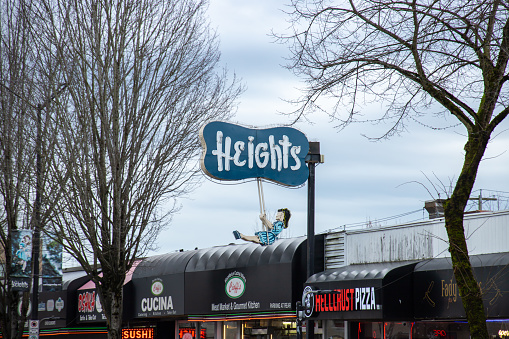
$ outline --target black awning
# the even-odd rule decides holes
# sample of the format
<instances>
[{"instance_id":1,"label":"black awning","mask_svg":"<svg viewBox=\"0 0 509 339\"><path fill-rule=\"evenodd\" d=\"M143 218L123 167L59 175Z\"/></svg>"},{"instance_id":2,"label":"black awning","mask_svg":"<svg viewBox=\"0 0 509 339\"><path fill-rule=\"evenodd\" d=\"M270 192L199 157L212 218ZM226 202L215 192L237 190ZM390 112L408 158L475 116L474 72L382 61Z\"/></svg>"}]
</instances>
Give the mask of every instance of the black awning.
<instances>
[{"instance_id":1,"label":"black awning","mask_svg":"<svg viewBox=\"0 0 509 339\"><path fill-rule=\"evenodd\" d=\"M465 314L452 268L451 258L439 258L420 262L415 268L414 277L414 311L416 319L465 319ZM469 256L473 268L475 277L483 292L484 307L489 318L509 318L509 297L507 293L509 289L509 252Z\"/></svg>"},{"instance_id":2,"label":"black awning","mask_svg":"<svg viewBox=\"0 0 509 339\"><path fill-rule=\"evenodd\" d=\"M277 240L273 245L263 246L256 244L231 245L200 250L191 258L186 269L185 294L185 303L186 313L192 315L208 315L212 316L264 312L278 313L291 312L295 309L295 301L300 295L305 279L305 257L306 253L304 237Z\"/></svg>"},{"instance_id":3,"label":"black awning","mask_svg":"<svg viewBox=\"0 0 509 339\"><path fill-rule=\"evenodd\" d=\"M185 270L190 259L195 255L197 251L185 251L159 255L147 258L140 262L134 271L132 277L132 281L134 293L133 309L135 318L175 316L184 314L184 288Z\"/></svg>"},{"instance_id":4,"label":"black awning","mask_svg":"<svg viewBox=\"0 0 509 339\"><path fill-rule=\"evenodd\" d=\"M311 298L313 306L312 318L321 319L368 320L380 319L389 320L412 320L412 275L413 269L417 262L390 262L388 263L375 263L345 266L340 268L323 271L312 276L305 283L314 291Z\"/></svg>"},{"instance_id":5,"label":"black awning","mask_svg":"<svg viewBox=\"0 0 509 339\"><path fill-rule=\"evenodd\" d=\"M264 314L294 314L295 304L301 295L306 273L306 237L280 239L268 246L250 243L238 245L233 244L198 250L165 254L144 259L137 267L132 276L132 283L134 287L134 317L138 318L189 315L209 317L228 317L233 312L237 314L251 314L264 312ZM317 255L318 267L323 266L323 242L325 237L318 235L316 239L315 249L321 256Z\"/></svg>"},{"instance_id":6,"label":"black awning","mask_svg":"<svg viewBox=\"0 0 509 339\"><path fill-rule=\"evenodd\" d=\"M250 243L239 245L220 246L197 251L190 260L187 267L186 272L200 272L214 270L230 269L240 267L247 267L280 264L288 264L293 262L295 254L300 245L306 240L303 236L299 238L280 239L272 245L266 246L262 246L258 244Z\"/></svg>"},{"instance_id":7,"label":"black awning","mask_svg":"<svg viewBox=\"0 0 509 339\"><path fill-rule=\"evenodd\" d=\"M195 249L194 251L178 252L171 253L154 256L143 259L134 270L132 278L136 279L148 277L152 277L175 274L184 273L190 258L194 256L197 252Z\"/></svg>"}]
</instances>

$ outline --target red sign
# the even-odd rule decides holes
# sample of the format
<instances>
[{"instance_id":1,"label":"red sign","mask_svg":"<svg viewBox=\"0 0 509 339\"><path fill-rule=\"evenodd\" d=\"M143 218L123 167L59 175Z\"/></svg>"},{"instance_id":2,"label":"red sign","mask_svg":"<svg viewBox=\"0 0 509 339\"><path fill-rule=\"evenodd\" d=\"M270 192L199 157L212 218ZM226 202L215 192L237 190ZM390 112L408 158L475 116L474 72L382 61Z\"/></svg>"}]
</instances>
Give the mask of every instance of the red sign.
<instances>
[{"instance_id":1,"label":"red sign","mask_svg":"<svg viewBox=\"0 0 509 339\"><path fill-rule=\"evenodd\" d=\"M138 339L142 338L149 339L153 339L154 337L154 329L152 328L136 328L132 329L122 329L122 339Z\"/></svg>"},{"instance_id":2,"label":"red sign","mask_svg":"<svg viewBox=\"0 0 509 339\"><path fill-rule=\"evenodd\" d=\"M447 335L445 330L435 330L433 331L434 337L446 337Z\"/></svg>"},{"instance_id":3,"label":"red sign","mask_svg":"<svg viewBox=\"0 0 509 339\"><path fill-rule=\"evenodd\" d=\"M94 312L95 308L96 293L94 292L87 292L79 294L78 299L78 311L81 312Z\"/></svg>"},{"instance_id":4,"label":"red sign","mask_svg":"<svg viewBox=\"0 0 509 339\"><path fill-rule=\"evenodd\" d=\"M183 328L179 328L179 338L181 339L189 337L194 338L196 338L196 330L197 329L193 328L181 327ZM206 330L202 328L200 334L200 339L206 339Z\"/></svg>"}]
</instances>

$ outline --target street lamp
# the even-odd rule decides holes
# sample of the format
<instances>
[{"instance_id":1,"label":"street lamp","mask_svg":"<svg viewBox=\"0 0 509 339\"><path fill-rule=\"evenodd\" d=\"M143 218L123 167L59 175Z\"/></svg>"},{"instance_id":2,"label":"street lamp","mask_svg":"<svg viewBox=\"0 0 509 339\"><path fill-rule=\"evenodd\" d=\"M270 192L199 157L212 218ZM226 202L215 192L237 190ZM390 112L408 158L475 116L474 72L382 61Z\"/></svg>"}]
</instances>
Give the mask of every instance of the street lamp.
<instances>
[{"instance_id":1,"label":"street lamp","mask_svg":"<svg viewBox=\"0 0 509 339\"><path fill-rule=\"evenodd\" d=\"M308 165L309 170L308 185L308 208L307 213L308 217L307 224L307 279L315 273L315 267L314 262L315 258L314 254L315 250L315 168L317 163L324 163L323 157L320 153L320 142L309 142L309 151L305 161ZM312 339L314 336L314 321L310 320L307 320L306 335L307 339Z\"/></svg>"},{"instance_id":2,"label":"street lamp","mask_svg":"<svg viewBox=\"0 0 509 339\"><path fill-rule=\"evenodd\" d=\"M42 110L48 107L50 103L62 93L67 88L67 83L63 83L58 86L58 89L41 104L34 106L28 99L12 90L7 86L0 82L0 86L4 88L18 98L26 103L31 107L36 109L37 113L36 120L36 156L36 193L34 207L34 231L32 239L32 254L33 272L32 297L31 320L37 320L38 316L38 300L39 278L39 264L40 242L41 220L41 215L40 211L41 207L42 183L42 133L41 129L42 121Z\"/></svg>"},{"instance_id":3,"label":"street lamp","mask_svg":"<svg viewBox=\"0 0 509 339\"><path fill-rule=\"evenodd\" d=\"M42 185L42 125L42 110L48 107L50 103L64 91L68 84L65 83L60 85L58 90L43 103L36 106L37 111L36 124L37 133L36 138L36 193L34 209L34 230L32 242L33 279L32 292L32 309L31 320L38 320L38 304L39 282L39 267L41 220L41 207Z\"/></svg>"}]
</instances>

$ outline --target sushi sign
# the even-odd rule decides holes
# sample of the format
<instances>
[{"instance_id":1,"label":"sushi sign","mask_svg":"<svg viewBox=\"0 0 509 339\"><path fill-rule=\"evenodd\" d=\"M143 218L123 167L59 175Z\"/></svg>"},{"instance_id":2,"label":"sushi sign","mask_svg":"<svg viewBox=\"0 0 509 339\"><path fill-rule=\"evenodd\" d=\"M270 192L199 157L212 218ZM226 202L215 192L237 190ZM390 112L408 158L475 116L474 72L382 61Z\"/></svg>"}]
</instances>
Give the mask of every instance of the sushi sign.
<instances>
[{"instance_id":1,"label":"sushi sign","mask_svg":"<svg viewBox=\"0 0 509 339\"><path fill-rule=\"evenodd\" d=\"M253 129L218 121L213 121L203 126L200 131L200 139L203 150L201 160L201 167L204 173L213 178L221 180L241 180L251 178L264 178L288 186L299 186L306 182L309 172L305 160L309 150L309 142L303 133L293 128L287 127L279 127L264 129Z\"/></svg>"}]
</instances>

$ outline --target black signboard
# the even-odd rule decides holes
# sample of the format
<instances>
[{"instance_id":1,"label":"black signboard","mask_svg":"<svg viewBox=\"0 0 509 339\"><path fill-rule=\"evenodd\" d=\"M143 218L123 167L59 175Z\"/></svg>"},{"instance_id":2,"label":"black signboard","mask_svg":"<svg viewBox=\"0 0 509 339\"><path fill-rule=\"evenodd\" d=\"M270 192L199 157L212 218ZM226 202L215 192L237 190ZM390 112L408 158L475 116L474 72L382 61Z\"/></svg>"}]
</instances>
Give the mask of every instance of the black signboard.
<instances>
[{"instance_id":1,"label":"black signboard","mask_svg":"<svg viewBox=\"0 0 509 339\"><path fill-rule=\"evenodd\" d=\"M419 319L459 319L466 318L458 288L451 266L450 258L442 258L419 264L414 274L415 317ZM509 318L509 295L505 292L509 291L509 268L505 262L509 260L509 254L494 254L490 255L476 256L471 257L475 277L482 290L485 310L489 318ZM495 259L503 259L498 264Z\"/></svg>"},{"instance_id":2,"label":"black signboard","mask_svg":"<svg viewBox=\"0 0 509 339\"><path fill-rule=\"evenodd\" d=\"M38 315L40 319L44 319L40 323L40 328L57 328L66 326L66 316L68 304L67 303L67 295L66 291L60 291L58 292L43 292L39 293Z\"/></svg>"},{"instance_id":3,"label":"black signboard","mask_svg":"<svg viewBox=\"0 0 509 339\"><path fill-rule=\"evenodd\" d=\"M352 265L322 272L314 275L306 281L307 289L303 296L304 306L308 301L312 294L312 311L307 314L312 319L375 320L412 320L412 298L411 294L412 284L412 272L416 263L407 263L382 263L359 265Z\"/></svg>"},{"instance_id":4,"label":"black signboard","mask_svg":"<svg viewBox=\"0 0 509 339\"><path fill-rule=\"evenodd\" d=\"M106 317L103 310L99 295L96 289L82 289L78 291L77 296L78 314L77 323L87 323L104 322L106 321Z\"/></svg>"},{"instance_id":5,"label":"black signboard","mask_svg":"<svg viewBox=\"0 0 509 339\"><path fill-rule=\"evenodd\" d=\"M171 316L184 314L184 273L170 275L139 278L133 279L135 295L134 302L134 317L138 318Z\"/></svg>"},{"instance_id":6,"label":"black signboard","mask_svg":"<svg viewBox=\"0 0 509 339\"><path fill-rule=\"evenodd\" d=\"M380 319L383 317L382 310L382 290L381 281L371 280L366 281L343 282L315 285L312 286L313 294L313 309L310 316L317 319Z\"/></svg>"},{"instance_id":7,"label":"black signboard","mask_svg":"<svg viewBox=\"0 0 509 339\"><path fill-rule=\"evenodd\" d=\"M271 265L254 266L186 273L185 305L187 314L222 314L288 311L292 309L292 264L275 264Z\"/></svg>"}]
</instances>

